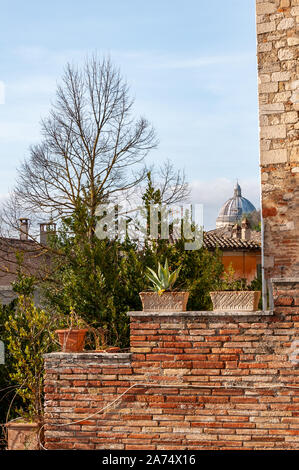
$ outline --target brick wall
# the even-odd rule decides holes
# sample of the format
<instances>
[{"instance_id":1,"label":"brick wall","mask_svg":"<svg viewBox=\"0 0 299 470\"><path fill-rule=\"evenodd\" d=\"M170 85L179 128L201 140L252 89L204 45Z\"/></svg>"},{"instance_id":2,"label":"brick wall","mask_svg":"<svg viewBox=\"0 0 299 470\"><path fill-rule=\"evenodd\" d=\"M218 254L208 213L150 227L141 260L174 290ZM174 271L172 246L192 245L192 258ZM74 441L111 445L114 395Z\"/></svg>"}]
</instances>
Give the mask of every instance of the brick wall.
<instances>
[{"instance_id":1,"label":"brick wall","mask_svg":"<svg viewBox=\"0 0 299 470\"><path fill-rule=\"evenodd\" d=\"M262 195L262 206L265 230L265 272L267 279L276 276L298 276L299 270L299 239L298 220L299 216L298 199L299 190L298 113L299 108L298 49L299 40L298 36L299 0L256 0L259 94L260 136L260 152Z\"/></svg>"},{"instance_id":2,"label":"brick wall","mask_svg":"<svg viewBox=\"0 0 299 470\"><path fill-rule=\"evenodd\" d=\"M299 449L299 381L294 350L299 321L298 306L298 283L281 281L275 285L274 293L277 306L274 314L267 312L251 315L220 316L210 312L189 312L167 315L136 312L131 314L131 354L109 354L89 353L75 354L55 353L46 356L46 400L45 404L46 420L46 448L51 449L262 449ZM119 397L121 397L114 405L95 416L91 416Z\"/></svg>"}]
</instances>

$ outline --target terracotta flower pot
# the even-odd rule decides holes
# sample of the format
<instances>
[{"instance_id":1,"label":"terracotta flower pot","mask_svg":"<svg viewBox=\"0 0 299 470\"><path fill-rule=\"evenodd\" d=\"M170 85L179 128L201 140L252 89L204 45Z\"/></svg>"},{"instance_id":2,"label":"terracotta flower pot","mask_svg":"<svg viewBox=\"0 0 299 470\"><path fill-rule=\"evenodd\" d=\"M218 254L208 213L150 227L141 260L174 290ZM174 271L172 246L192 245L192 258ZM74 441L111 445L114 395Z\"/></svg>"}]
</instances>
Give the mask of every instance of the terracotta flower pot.
<instances>
[{"instance_id":1,"label":"terracotta flower pot","mask_svg":"<svg viewBox=\"0 0 299 470\"><path fill-rule=\"evenodd\" d=\"M62 352L82 352L84 347L86 333L87 333L88 329L64 329L60 330L56 330L59 340L61 347Z\"/></svg>"},{"instance_id":2,"label":"terracotta flower pot","mask_svg":"<svg viewBox=\"0 0 299 470\"><path fill-rule=\"evenodd\" d=\"M176 291L170 292L165 292L161 295L155 292L143 292L139 293L142 303L144 312L157 312L155 311L167 312L186 311L186 308L189 295L189 292Z\"/></svg>"},{"instance_id":3,"label":"terracotta flower pot","mask_svg":"<svg viewBox=\"0 0 299 470\"><path fill-rule=\"evenodd\" d=\"M213 311L226 312L236 311L245 312L250 312L258 310L258 305L261 293L260 291L216 291L210 293L213 305Z\"/></svg>"},{"instance_id":4,"label":"terracotta flower pot","mask_svg":"<svg viewBox=\"0 0 299 470\"><path fill-rule=\"evenodd\" d=\"M7 449L10 450L39 450L40 448L39 436L40 424L33 422L27 422L19 420L17 420L6 423L8 444Z\"/></svg>"}]
</instances>

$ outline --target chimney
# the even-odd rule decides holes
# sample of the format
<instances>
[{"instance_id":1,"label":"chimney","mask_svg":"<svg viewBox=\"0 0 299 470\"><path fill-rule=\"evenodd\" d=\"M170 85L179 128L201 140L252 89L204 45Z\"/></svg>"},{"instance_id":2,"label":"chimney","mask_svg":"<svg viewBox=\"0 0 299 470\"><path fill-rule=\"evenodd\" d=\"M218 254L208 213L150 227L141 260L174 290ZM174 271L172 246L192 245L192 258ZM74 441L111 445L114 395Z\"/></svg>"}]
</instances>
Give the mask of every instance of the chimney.
<instances>
[{"instance_id":1,"label":"chimney","mask_svg":"<svg viewBox=\"0 0 299 470\"><path fill-rule=\"evenodd\" d=\"M20 231L20 240L28 240L29 230L29 219L27 218L21 218L19 219L20 223L19 227Z\"/></svg>"},{"instance_id":2,"label":"chimney","mask_svg":"<svg viewBox=\"0 0 299 470\"><path fill-rule=\"evenodd\" d=\"M55 235L56 231L56 224L52 222L49 222L45 223L40 223L40 244L45 245L47 245L49 240L49 236L54 235Z\"/></svg>"},{"instance_id":3,"label":"chimney","mask_svg":"<svg viewBox=\"0 0 299 470\"><path fill-rule=\"evenodd\" d=\"M241 237L241 227L237 224L235 224L232 228L232 238L236 239L240 239Z\"/></svg>"},{"instance_id":4,"label":"chimney","mask_svg":"<svg viewBox=\"0 0 299 470\"><path fill-rule=\"evenodd\" d=\"M244 240L250 240L251 236L251 233L250 226L249 222L247 218L245 218L242 220L241 229L241 239Z\"/></svg>"}]
</instances>

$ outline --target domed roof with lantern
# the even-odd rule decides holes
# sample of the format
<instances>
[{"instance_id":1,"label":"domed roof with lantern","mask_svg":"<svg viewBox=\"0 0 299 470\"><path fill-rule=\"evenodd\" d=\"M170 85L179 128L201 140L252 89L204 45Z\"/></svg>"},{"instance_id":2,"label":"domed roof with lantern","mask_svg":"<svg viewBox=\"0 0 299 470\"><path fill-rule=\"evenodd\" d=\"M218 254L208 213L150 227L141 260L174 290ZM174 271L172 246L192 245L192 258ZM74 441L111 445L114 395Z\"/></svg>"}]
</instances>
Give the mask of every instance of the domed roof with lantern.
<instances>
[{"instance_id":1,"label":"domed roof with lantern","mask_svg":"<svg viewBox=\"0 0 299 470\"><path fill-rule=\"evenodd\" d=\"M241 219L244 214L248 214L257 210L249 200L242 196L240 184L239 186L238 181L234 188L234 194L232 198L228 199L220 209L219 214L216 221L216 227L219 228L233 225Z\"/></svg>"}]
</instances>

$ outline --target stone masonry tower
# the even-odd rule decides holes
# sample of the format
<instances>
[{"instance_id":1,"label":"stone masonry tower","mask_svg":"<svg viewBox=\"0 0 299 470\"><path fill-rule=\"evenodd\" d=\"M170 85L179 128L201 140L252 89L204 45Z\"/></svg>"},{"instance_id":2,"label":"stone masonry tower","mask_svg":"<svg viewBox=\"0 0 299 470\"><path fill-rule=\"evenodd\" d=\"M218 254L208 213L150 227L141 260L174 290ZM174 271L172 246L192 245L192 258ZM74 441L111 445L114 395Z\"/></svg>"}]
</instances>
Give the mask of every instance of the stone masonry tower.
<instances>
[{"instance_id":1,"label":"stone masonry tower","mask_svg":"<svg viewBox=\"0 0 299 470\"><path fill-rule=\"evenodd\" d=\"M299 99L298 54L298 44L299 0L256 0L258 64L259 97L260 139L260 156L262 191L262 207L264 223L264 246L265 274L266 278L299 278L299 231L298 227L299 211L299 184L298 121Z\"/></svg>"}]
</instances>

